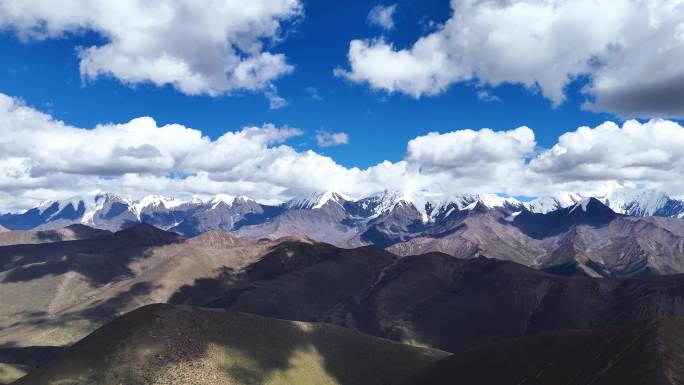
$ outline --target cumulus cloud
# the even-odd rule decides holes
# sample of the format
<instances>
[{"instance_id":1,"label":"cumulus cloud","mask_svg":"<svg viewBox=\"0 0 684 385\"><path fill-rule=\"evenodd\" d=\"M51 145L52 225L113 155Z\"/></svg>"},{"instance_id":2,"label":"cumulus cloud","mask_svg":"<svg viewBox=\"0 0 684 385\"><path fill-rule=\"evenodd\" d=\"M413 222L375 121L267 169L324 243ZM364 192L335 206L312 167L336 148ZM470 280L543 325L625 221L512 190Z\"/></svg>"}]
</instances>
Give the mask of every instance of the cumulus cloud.
<instances>
[{"instance_id":1,"label":"cumulus cloud","mask_svg":"<svg viewBox=\"0 0 684 385\"><path fill-rule=\"evenodd\" d=\"M333 132L321 130L317 131L315 136L318 146L323 147L328 147L340 145L349 143L349 135L344 132Z\"/></svg>"},{"instance_id":2,"label":"cumulus cloud","mask_svg":"<svg viewBox=\"0 0 684 385\"><path fill-rule=\"evenodd\" d=\"M394 22L393 18L397 7L396 3L392 5L378 5L372 8L369 12L367 18L369 23L373 25L379 26L385 30L392 30L394 27Z\"/></svg>"},{"instance_id":3,"label":"cumulus cloud","mask_svg":"<svg viewBox=\"0 0 684 385\"><path fill-rule=\"evenodd\" d=\"M330 157L311 150L298 150L286 143L303 133L297 128L267 124L228 131L213 140L199 130L177 124L159 125L150 117L137 118L125 123L102 124L90 129L71 126L5 95L0 94L0 212L26 208L46 199L64 199L106 190L134 198L149 194L204 197L219 193L246 195L265 202L282 201L301 194L331 189L353 197L359 197L385 189L399 189L410 195L446 195L463 192L536 196L563 191L593 191L616 185L637 185L661 189L676 195L684 195L684 127L668 120L628 121L621 126L609 121L594 128L582 127L562 135L551 149L538 148L533 130L524 126L505 131L463 129L441 133L431 132L408 141L405 159L393 162L387 161L365 168L343 166ZM342 135L329 141L344 142Z\"/></svg>"},{"instance_id":4,"label":"cumulus cloud","mask_svg":"<svg viewBox=\"0 0 684 385\"><path fill-rule=\"evenodd\" d=\"M28 0L22 1L0 0L0 27L15 31L23 40L59 38L66 34L90 31L98 33L106 40L105 44L81 48L78 53L80 60L80 74L86 79L93 79L103 75L112 76L128 84L148 82L158 86L171 85L183 93L193 95L201 94L218 95L237 90L261 91L268 90L274 80L291 72L293 67L283 54L268 52L268 47L279 40L283 24L298 17L302 12L302 5L299 0L255 0L247 2L236 0L170 0L151 2L143 0L108 1L104 0Z\"/></svg>"},{"instance_id":5,"label":"cumulus cloud","mask_svg":"<svg viewBox=\"0 0 684 385\"><path fill-rule=\"evenodd\" d=\"M413 139L408 143L407 160L419 164L426 170L432 170L449 171L455 173L464 168L485 168L489 166L493 167L517 162L532 154L536 145L534 132L528 127L520 127L510 131L496 132L486 128L478 131L467 129L442 134L434 132Z\"/></svg>"},{"instance_id":6,"label":"cumulus cloud","mask_svg":"<svg viewBox=\"0 0 684 385\"><path fill-rule=\"evenodd\" d=\"M684 166L684 155L681 150L684 145L684 127L674 122L663 120L652 120L643 124L635 120L624 122L622 127L610 121L593 128L581 127L575 131L563 134L552 148L542 153L531 162L531 167L535 172L549 175L554 181L561 182L578 180L591 181L616 181L631 182L650 181L655 182L667 189L681 189Z\"/></svg>"},{"instance_id":7,"label":"cumulus cloud","mask_svg":"<svg viewBox=\"0 0 684 385\"><path fill-rule=\"evenodd\" d=\"M493 86L508 83L520 84L531 90L538 90L556 106L566 99L565 88L580 75L590 80L583 92L587 97L586 108L629 116L649 117L658 116L684 117L684 68L680 64L684 58L684 3L680 0L554 0L548 1L526 0L495 1L489 0L451 0L453 13L450 19L435 31L419 39L409 48L398 48L384 39L352 40L348 52L349 70L337 69L335 73L356 82L368 84L373 89L404 93L416 97L439 94L455 83L472 81Z\"/></svg>"}]
</instances>

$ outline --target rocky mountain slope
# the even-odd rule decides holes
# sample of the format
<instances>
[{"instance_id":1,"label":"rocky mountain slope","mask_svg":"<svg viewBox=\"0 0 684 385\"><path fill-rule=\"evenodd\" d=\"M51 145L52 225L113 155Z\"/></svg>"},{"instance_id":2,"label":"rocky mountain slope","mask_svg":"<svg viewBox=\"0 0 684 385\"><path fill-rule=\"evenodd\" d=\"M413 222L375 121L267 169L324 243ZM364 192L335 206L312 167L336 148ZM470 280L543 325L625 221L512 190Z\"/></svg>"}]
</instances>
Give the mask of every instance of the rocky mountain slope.
<instances>
[{"instance_id":1,"label":"rocky mountain slope","mask_svg":"<svg viewBox=\"0 0 684 385\"><path fill-rule=\"evenodd\" d=\"M569 330L600 329L644 321L663 316L684 315L684 276L676 275L638 278L596 278L553 275L510 262L480 257L460 259L441 253L400 257L373 246L345 249L303 238L290 237L272 241L243 239L222 231L210 231L193 238L186 238L144 224L126 230L89 239L38 244L0 246L0 347L64 346L75 342L124 313L149 304L164 303L210 307L296 321L329 323L412 345L433 347L444 351L457 352L514 338Z\"/></svg>"},{"instance_id":2,"label":"rocky mountain slope","mask_svg":"<svg viewBox=\"0 0 684 385\"><path fill-rule=\"evenodd\" d=\"M503 210L479 208L454 212L449 218L432 228L410 235L407 241L394 244L388 250L401 255L407 255L438 251L464 258L480 255L498 259L514 261L532 267L559 273L595 276L630 276L684 273L684 221L672 218L644 217L634 217L617 214L594 198L588 198L572 206L545 213L535 213L523 210L512 213Z\"/></svg>"},{"instance_id":3,"label":"rocky mountain slope","mask_svg":"<svg viewBox=\"0 0 684 385\"><path fill-rule=\"evenodd\" d=\"M86 223L91 227L116 231L143 222L190 237L216 229L254 240L301 236L347 248L372 244L401 255L420 254L438 250L464 259L480 255L520 263L532 267L557 273L597 276L630 276L684 273L684 221L678 218L678 201L654 191L621 190L610 194L598 195L566 194L553 198L543 198L526 203L489 194L466 194L419 200L397 192L385 192L355 201L332 191L294 199L279 206L262 205L248 198L219 195L208 201L195 200L184 201L156 196L146 197L140 201L130 201L111 194L101 194L88 204L82 199L59 202L47 202L22 214L0 216L0 222L19 228L32 228L38 231L57 231L69 223ZM25 236L42 240L56 237L43 232Z\"/></svg>"},{"instance_id":4,"label":"rocky mountain slope","mask_svg":"<svg viewBox=\"0 0 684 385\"><path fill-rule=\"evenodd\" d=\"M284 266L293 269L303 269L309 264L316 264L316 276L298 284L302 295L302 305L292 309L299 311L297 319L304 319L310 310L305 304L310 296L325 295L311 312L317 315L320 309L335 305L354 293L359 293L373 281L384 267L398 257L374 248L347 250L303 239L287 238L270 242L260 242L238 238L220 231L211 231L189 239L144 224L117 233L90 239L46 244L0 246L0 329L0 344L20 346L64 345L75 341L117 315L146 304L161 302L183 302L183 298L200 298L203 302L218 299L226 292L218 290L223 287L236 288L233 284L237 276L268 276L270 269ZM315 283L322 293L310 290ZM278 260L286 258L283 266Z\"/></svg>"},{"instance_id":5,"label":"rocky mountain slope","mask_svg":"<svg viewBox=\"0 0 684 385\"><path fill-rule=\"evenodd\" d=\"M117 233L84 240L0 247L0 338L0 345L27 346L62 345L74 342L118 315L147 304L162 302L214 307L300 321L324 321L360 330L383 337L454 351L485 342L554 330L593 328L626 323L656 316L684 314L684 279L681 275L624 279L597 279L552 275L514 263L484 258L458 259L440 252L402 258L373 246L344 249L302 238L286 238L274 241L257 241L239 238L221 231L211 231L189 239L143 224Z\"/></svg>"}]
</instances>

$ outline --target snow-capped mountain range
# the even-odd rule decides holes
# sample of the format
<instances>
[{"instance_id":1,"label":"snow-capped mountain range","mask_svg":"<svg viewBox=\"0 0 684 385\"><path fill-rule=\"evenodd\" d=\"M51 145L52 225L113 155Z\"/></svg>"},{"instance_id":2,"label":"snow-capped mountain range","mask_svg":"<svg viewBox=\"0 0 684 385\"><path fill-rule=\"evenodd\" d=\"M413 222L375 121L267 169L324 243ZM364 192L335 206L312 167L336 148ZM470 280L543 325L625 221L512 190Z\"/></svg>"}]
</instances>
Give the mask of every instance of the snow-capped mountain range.
<instances>
[{"instance_id":1,"label":"snow-capped mountain range","mask_svg":"<svg viewBox=\"0 0 684 385\"><path fill-rule=\"evenodd\" d=\"M617 213L633 216L653 216L679 218L684 218L684 200L672 198L662 192L655 190L641 190L623 189L608 193L596 193L592 194L570 193L559 194L556 196L539 198L526 204L528 210L542 213L556 210L560 208L569 207L586 198L595 198L609 207Z\"/></svg>"},{"instance_id":2,"label":"snow-capped mountain range","mask_svg":"<svg viewBox=\"0 0 684 385\"><path fill-rule=\"evenodd\" d=\"M424 224L442 221L453 213L477 208L503 208L513 212L526 210L535 213L546 213L572 206L589 198L595 198L617 213L633 216L655 216L677 218L684 218L684 200L671 198L667 194L653 190L630 190L624 189L609 193L598 194L564 193L523 202L511 197L504 197L494 194L456 194L446 197L415 198L397 191L385 191L358 200L354 200L332 191L311 194L293 199L280 205L265 205L247 197L236 197L222 194L206 200L197 199L185 200L155 195L147 196L139 200L131 200L107 192L91 197L79 197L61 201L46 201L22 213L0 215L0 225L10 229L49 229L63 227L69 224L80 223L101 229L116 230L138 223L149 223L161 228L191 234L214 228L232 231L244 226L269 221L287 211L298 210L340 210L348 220L356 222L370 222L402 205L416 211Z\"/></svg>"},{"instance_id":3,"label":"snow-capped mountain range","mask_svg":"<svg viewBox=\"0 0 684 385\"><path fill-rule=\"evenodd\" d=\"M10 229L52 230L79 223L98 229L117 231L143 223L191 237L217 228L239 237L258 240L266 238L272 239L288 236L302 236L343 247L374 245L401 255L416 255L438 250L464 259L480 255L517 262L540 269L595 275L614 275L667 274L684 272L684 202L655 191L624 191L608 194L561 194L525 202L492 194L455 194L449 197L419 198L398 192L386 191L360 199L351 199L341 194L330 191L300 197L278 205L266 205L249 198L220 195L207 199L184 200L151 195L139 200L131 200L112 194L100 194L94 197L45 202L23 213L0 215L0 226Z\"/></svg>"}]
</instances>

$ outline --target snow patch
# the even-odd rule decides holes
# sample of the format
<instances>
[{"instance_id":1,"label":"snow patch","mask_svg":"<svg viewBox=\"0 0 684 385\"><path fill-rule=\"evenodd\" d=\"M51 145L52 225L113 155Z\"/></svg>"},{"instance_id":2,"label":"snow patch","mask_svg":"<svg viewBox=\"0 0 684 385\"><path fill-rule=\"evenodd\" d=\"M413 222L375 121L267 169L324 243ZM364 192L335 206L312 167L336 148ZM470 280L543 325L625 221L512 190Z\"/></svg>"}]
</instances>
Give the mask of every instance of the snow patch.
<instances>
[{"instance_id":1,"label":"snow patch","mask_svg":"<svg viewBox=\"0 0 684 385\"><path fill-rule=\"evenodd\" d=\"M522 211L519 211L515 212L505 218L504 218L507 222L511 222L515 221L515 218L522 213Z\"/></svg>"},{"instance_id":2,"label":"snow patch","mask_svg":"<svg viewBox=\"0 0 684 385\"><path fill-rule=\"evenodd\" d=\"M617 213L635 216L653 216L657 214L663 216L684 218L684 201L674 199L662 192L651 189L643 190L632 188L622 187L606 192L572 193L568 192L561 193L551 196L541 197L529 202L524 205L530 212L545 213L567 207L571 207L589 198L594 198L603 203Z\"/></svg>"},{"instance_id":3,"label":"snow patch","mask_svg":"<svg viewBox=\"0 0 684 385\"><path fill-rule=\"evenodd\" d=\"M284 205L288 208L297 209L320 209L329 202L335 203L340 205L348 199L340 194L333 191L328 191L320 193L312 193L308 195L290 200Z\"/></svg>"},{"instance_id":4,"label":"snow patch","mask_svg":"<svg viewBox=\"0 0 684 385\"><path fill-rule=\"evenodd\" d=\"M581 208L582 212L587 212L588 205L592 198L594 197L586 197L580 200L580 202L576 203L570 211L570 213L574 212L577 208Z\"/></svg>"},{"instance_id":5,"label":"snow patch","mask_svg":"<svg viewBox=\"0 0 684 385\"><path fill-rule=\"evenodd\" d=\"M147 208L154 208L173 209L188 202L182 200L170 197L166 197L157 195L149 195L142 198L141 200L134 203L130 206L130 210L134 213L137 219L140 221L143 210Z\"/></svg>"},{"instance_id":6,"label":"snow patch","mask_svg":"<svg viewBox=\"0 0 684 385\"><path fill-rule=\"evenodd\" d=\"M383 192L377 193L367 198L362 199L362 203L361 207L366 210L370 210L371 213L367 219L374 219L385 213L391 212L397 205L404 204L409 205L413 204L411 197L400 191L392 191L384 190Z\"/></svg>"},{"instance_id":7,"label":"snow patch","mask_svg":"<svg viewBox=\"0 0 684 385\"><path fill-rule=\"evenodd\" d=\"M454 209L463 210L472 210L476 208L478 203L490 209L505 207L522 207L523 205L519 200L509 197L505 197L495 194L457 194L449 196L429 199L426 203L433 207L427 216L428 221L435 221L437 217L447 217Z\"/></svg>"}]
</instances>

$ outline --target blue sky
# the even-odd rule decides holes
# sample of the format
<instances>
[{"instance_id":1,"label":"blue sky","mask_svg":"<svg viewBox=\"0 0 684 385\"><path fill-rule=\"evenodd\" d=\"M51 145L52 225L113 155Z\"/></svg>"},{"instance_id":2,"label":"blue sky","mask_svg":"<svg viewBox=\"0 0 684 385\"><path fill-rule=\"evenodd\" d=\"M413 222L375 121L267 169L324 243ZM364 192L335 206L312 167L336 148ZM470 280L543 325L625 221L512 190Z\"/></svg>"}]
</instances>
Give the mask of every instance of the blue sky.
<instances>
[{"instance_id":1,"label":"blue sky","mask_svg":"<svg viewBox=\"0 0 684 385\"><path fill-rule=\"evenodd\" d=\"M41 201L109 191L136 198L149 194L209 197L216 194L246 195L270 203L321 190L334 190L355 198L386 189L399 190L410 196L446 197L458 193L493 193L516 196L541 196L568 192L597 192L626 188L653 188L684 197L684 127L684 14L684 0L654 3L644 0L512 0L504 2L484 0L393 1L389 2L282 0L168 0L152 3L141 0L51 0L0 1L0 212L29 207ZM324 146L316 138L327 134Z\"/></svg>"},{"instance_id":2,"label":"blue sky","mask_svg":"<svg viewBox=\"0 0 684 385\"><path fill-rule=\"evenodd\" d=\"M344 66L351 39L372 38L383 34L400 48L409 46L428 31L427 21L442 23L452 14L448 1L399 1L395 17L395 29L387 32L367 22L367 14L375 4L364 1L350 1L341 7L337 1L304 1L305 16L288 27L283 41L274 45L273 51L285 53L295 68L294 72L275 81L279 94L288 101L285 107L272 111L262 93L240 91L218 97L185 95L168 86L160 87L148 84L130 86L110 77L82 81L79 71L78 47L102 44L103 38L95 33L71 33L63 38L38 41L21 41L11 32L5 31L0 37L0 92L23 99L28 104L72 125L88 128L104 122L125 122L138 116L151 116L161 124L176 123L199 129L214 139L227 130L237 130L246 125L260 125L267 122L301 128L307 135L291 140L293 145L303 148L313 148L347 166L368 167L383 160L398 161L404 157L408 140L432 131L445 132L464 128L504 130L526 125L534 129L539 146L551 147L563 132L575 130L580 125L594 126L606 120L616 120L613 115L585 111L580 107L584 98L577 92L587 80L578 80L570 85L568 100L556 108L538 92L531 91L520 85L503 85L490 90L500 101L481 101L473 84L455 84L443 94L416 98L402 94L371 90L366 87L332 75L335 67ZM320 149L312 138L317 130L344 131L350 135L350 144ZM314 87L321 100L314 100L307 89Z\"/></svg>"}]
</instances>

